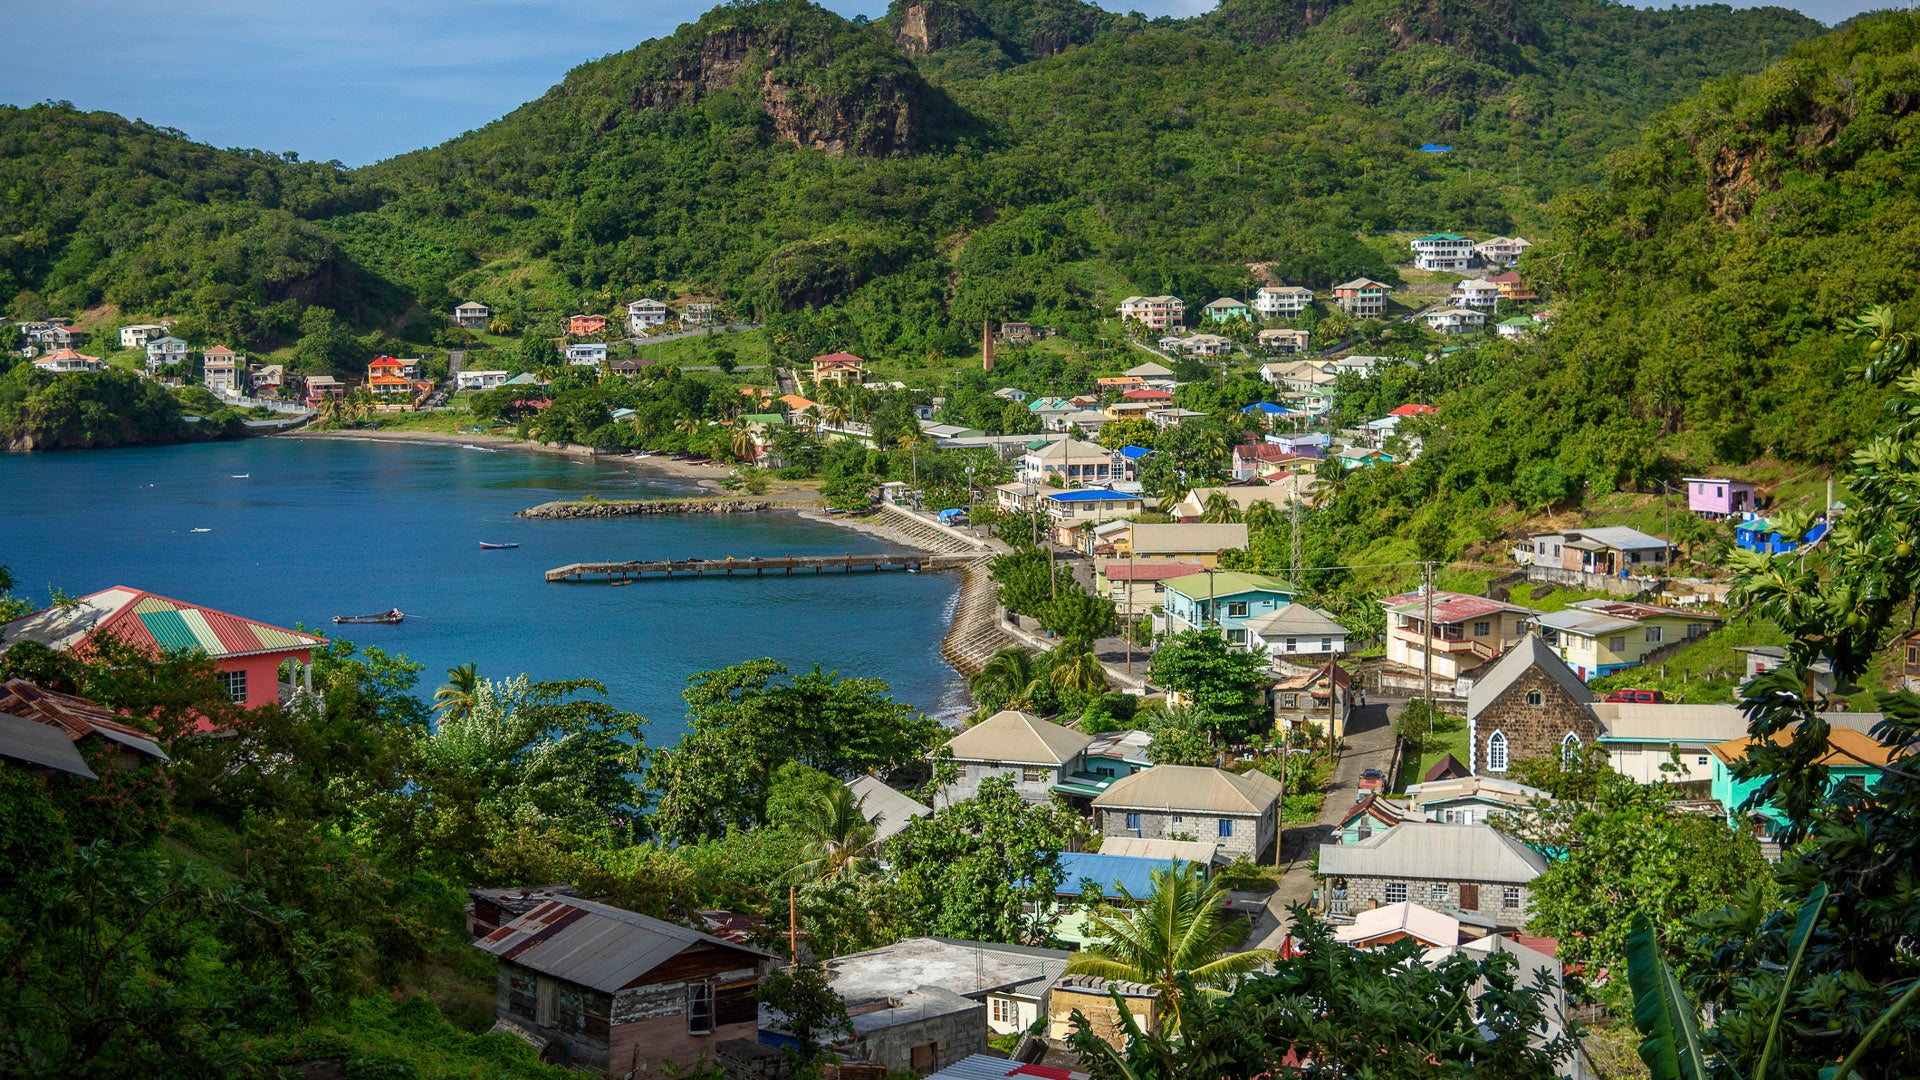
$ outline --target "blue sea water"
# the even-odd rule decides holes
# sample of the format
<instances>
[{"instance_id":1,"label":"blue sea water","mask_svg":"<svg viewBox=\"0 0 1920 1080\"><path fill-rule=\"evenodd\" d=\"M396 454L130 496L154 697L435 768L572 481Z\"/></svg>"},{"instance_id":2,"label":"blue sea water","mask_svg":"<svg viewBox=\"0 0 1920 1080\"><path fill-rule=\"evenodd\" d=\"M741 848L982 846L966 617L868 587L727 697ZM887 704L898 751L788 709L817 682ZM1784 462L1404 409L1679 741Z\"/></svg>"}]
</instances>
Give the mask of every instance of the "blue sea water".
<instances>
[{"instance_id":1,"label":"blue sea water","mask_svg":"<svg viewBox=\"0 0 1920 1080\"><path fill-rule=\"evenodd\" d=\"M650 581L623 586L545 583L544 570L578 561L883 551L880 540L785 514L674 515L569 521L527 521L514 512L541 502L596 493L605 498L670 497L688 487L623 466L518 452L481 452L452 446L277 438L203 445L0 456L0 564L11 565L19 592L44 603L49 585L76 595L123 584L289 627L297 624L405 655L426 665L418 691L429 698L449 667L472 661L486 677L597 678L615 705L649 717L648 744L671 745L685 728L681 693L691 673L769 656L798 672L812 666L887 681L897 698L930 713L951 713L964 706L964 687L938 653L959 586L947 573ZM401 626L333 626L331 616L395 608L408 614ZM518 550L482 551L479 541L520 543Z\"/></svg>"}]
</instances>

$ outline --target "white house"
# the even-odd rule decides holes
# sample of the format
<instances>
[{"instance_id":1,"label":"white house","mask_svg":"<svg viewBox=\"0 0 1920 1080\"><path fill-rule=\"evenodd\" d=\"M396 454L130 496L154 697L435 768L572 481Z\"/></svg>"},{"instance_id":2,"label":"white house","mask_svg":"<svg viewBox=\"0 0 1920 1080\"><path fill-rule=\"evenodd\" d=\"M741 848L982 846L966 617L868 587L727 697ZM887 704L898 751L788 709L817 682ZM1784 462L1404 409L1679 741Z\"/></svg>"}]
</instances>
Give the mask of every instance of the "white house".
<instances>
[{"instance_id":1,"label":"white house","mask_svg":"<svg viewBox=\"0 0 1920 1080\"><path fill-rule=\"evenodd\" d=\"M1517 261L1522 254L1533 246L1530 242L1523 238L1496 237L1474 246L1474 251L1486 264L1494 266L1508 266Z\"/></svg>"},{"instance_id":2,"label":"white house","mask_svg":"<svg viewBox=\"0 0 1920 1080\"><path fill-rule=\"evenodd\" d=\"M1265 651L1270 657L1312 656L1317 660L1346 652L1348 631L1327 612L1298 603L1289 603L1267 614L1248 620L1245 626L1253 648Z\"/></svg>"},{"instance_id":3,"label":"white house","mask_svg":"<svg viewBox=\"0 0 1920 1080\"><path fill-rule=\"evenodd\" d=\"M101 359L85 355L69 348L59 350L33 360L33 365L39 370L56 373L98 372L105 369L106 365Z\"/></svg>"},{"instance_id":4,"label":"white house","mask_svg":"<svg viewBox=\"0 0 1920 1080\"><path fill-rule=\"evenodd\" d=\"M1258 343L1263 353L1274 354L1296 354L1308 351L1310 344L1310 334L1307 330L1281 328L1261 330L1258 334Z\"/></svg>"},{"instance_id":5,"label":"white house","mask_svg":"<svg viewBox=\"0 0 1920 1080\"><path fill-rule=\"evenodd\" d=\"M1457 283L1450 298L1453 305L1478 309L1493 309L1502 296L1498 285L1485 279L1470 279Z\"/></svg>"},{"instance_id":6,"label":"white house","mask_svg":"<svg viewBox=\"0 0 1920 1080\"><path fill-rule=\"evenodd\" d=\"M203 353L203 384L207 390L219 396L238 397L242 389L238 375L240 356L225 346L214 346Z\"/></svg>"},{"instance_id":7,"label":"white house","mask_svg":"<svg viewBox=\"0 0 1920 1080\"><path fill-rule=\"evenodd\" d=\"M490 308L484 304L469 301L459 305L454 309L452 322L464 328L473 329L486 329L490 318Z\"/></svg>"},{"instance_id":8,"label":"white house","mask_svg":"<svg viewBox=\"0 0 1920 1080\"><path fill-rule=\"evenodd\" d=\"M120 328L119 333L120 349L144 349L151 338L166 336L168 327L162 324L136 324Z\"/></svg>"},{"instance_id":9,"label":"white house","mask_svg":"<svg viewBox=\"0 0 1920 1080\"><path fill-rule=\"evenodd\" d=\"M1199 356L1229 356L1233 350L1232 340L1222 336L1202 333L1193 335L1184 339L1183 348L1188 355Z\"/></svg>"},{"instance_id":10,"label":"white house","mask_svg":"<svg viewBox=\"0 0 1920 1080\"><path fill-rule=\"evenodd\" d=\"M1117 477L1112 452L1096 444L1069 438L1055 441L1027 452L1021 459L1018 478L1027 483L1044 484L1051 478L1063 486L1094 484L1105 485Z\"/></svg>"},{"instance_id":11,"label":"white house","mask_svg":"<svg viewBox=\"0 0 1920 1080\"><path fill-rule=\"evenodd\" d=\"M188 353L188 343L181 339L169 336L151 339L146 343L147 365L150 369L165 365L176 365L186 361Z\"/></svg>"},{"instance_id":12,"label":"white house","mask_svg":"<svg viewBox=\"0 0 1920 1080\"><path fill-rule=\"evenodd\" d=\"M570 343L566 348L567 364L574 366L589 366L596 367L606 362L608 355L608 345L603 342Z\"/></svg>"},{"instance_id":13,"label":"white house","mask_svg":"<svg viewBox=\"0 0 1920 1080\"><path fill-rule=\"evenodd\" d=\"M643 298L627 304L628 322L630 332L637 334L645 334L651 328L663 325L667 322L670 312L665 303L649 298Z\"/></svg>"},{"instance_id":14,"label":"white house","mask_svg":"<svg viewBox=\"0 0 1920 1080\"><path fill-rule=\"evenodd\" d=\"M456 375L456 390L461 391L481 391L493 389L505 384L509 377L509 372L502 370L463 370Z\"/></svg>"},{"instance_id":15,"label":"white house","mask_svg":"<svg viewBox=\"0 0 1920 1080\"><path fill-rule=\"evenodd\" d=\"M1421 317L1431 330L1444 334L1460 334L1482 329L1486 321L1486 313L1472 309L1456 307L1446 307L1423 313Z\"/></svg>"},{"instance_id":16,"label":"white house","mask_svg":"<svg viewBox=\"0 0 1920 1080\"><path fill-rule=\"evenodd\" d=\"M1298 316L1313 303L1313 292L1309 288L1294 286L1261 287L1255 294L1252 304L1253 311L1263 319L1290 319Z\"/></svg>"},{"instance_id":17,"label":"white house","mask_svg":"<svg viewBox=\"0 0 1920 1080\"><path fill-rule=\"evenodd\" d=\"M1418 237L1409 242L1415 257L1415 263L1421 270L1436 271L1460 271L1468 269L1475 257L1474 242L1469 238L1458 234L1444 232Z\"/></svg>"},{"instance_id":18,"label":"white house","mask_svg":"<svg viewBox=\"0 0 1920 1080\"><path fill-rule=\"evenodd\" d=\"M686 304L680 316L680 323L684 326L703 326L712 325L715 320L715 312L714 305L709 302L695 302Z\"/></svg>"},{"instance_id":19,"label":"white house","mask_svg":"<svg viewBox=\"0 0 1920 1080\"><path fill-rule=\"evenodd\" d=\"M1118 313L1122 320L1133 320L1153 330L1165 330L1182 325L1184 318L1184 304L1178 297L1166 295L1148 297L1132 296L1126 298L1118 308Z\"/></svg>"}]
</instances>

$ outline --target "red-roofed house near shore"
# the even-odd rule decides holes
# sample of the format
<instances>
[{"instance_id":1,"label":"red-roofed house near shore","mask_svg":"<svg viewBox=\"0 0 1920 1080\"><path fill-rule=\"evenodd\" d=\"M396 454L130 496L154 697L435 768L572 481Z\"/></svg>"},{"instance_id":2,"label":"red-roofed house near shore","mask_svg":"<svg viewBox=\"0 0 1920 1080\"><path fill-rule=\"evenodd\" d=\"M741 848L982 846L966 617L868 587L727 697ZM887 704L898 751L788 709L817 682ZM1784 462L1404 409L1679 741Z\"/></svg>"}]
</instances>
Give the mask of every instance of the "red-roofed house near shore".
<instances>
[{"instance_id":1,"label":"red-roofed house near shore","mask_svg":"<svg viewBox=\"0 0 1920 1080\"><path fill-rule=\"evenodd\" d=\"M1416 403L1408 403L1397 407L1390 411L1388 415L1403 417L1423 416L1434 413L1437 409L1431 405Z\"/></svg>"},{"instance_id":2,"label":"red-roofed house near shore","mask_svg":"<svg viewBox=\"0 0 1920 1080\"><path fill-rule=\"evenodd\" d=\"M1113 600L1123 612L1141 613L1150 612L1164 602L1164 581L1203 572L1207 568L1200 563L1183 561L1139 562L1123 559L1114 559L1098 564L1096 575L1096 594Z\"/></svg>"},{"instance_id":3,"label":"red-roofed house near shore","mask_svg":"<svg viewBox=\"0 0 1920 1080\"><path fill-rule=\"evenodd\" d=\"M1435 590L1432 596L1432 672L1435 679L1449 682L1501 655L1525 636L1524 623L1542 613L1532 609L1488 598ZM1427 598L1417 591L1381 599L1387 615L1387 663L1416 672L1425 672Z\"/></svg>"},{"instance_id":4,"label":"red-roofed house near shore","mask_svg":"<svg viewBox=\"0 0 1920 1080\"><path fill-rule=\"evenodd\" d=\"M327 640L130 587L116 586L87 595L66 606L53 606L0 626L0 654L19 642L32 641L57 651L85 654L102 635L113 634L130 646L161 652L198 651L208 656L218 666L232 701L250 709L281 701L280 668L285 661L294 661L302 671L292 685L309 688L312 651L327 645Z\"/></svg>"}]
</instances>

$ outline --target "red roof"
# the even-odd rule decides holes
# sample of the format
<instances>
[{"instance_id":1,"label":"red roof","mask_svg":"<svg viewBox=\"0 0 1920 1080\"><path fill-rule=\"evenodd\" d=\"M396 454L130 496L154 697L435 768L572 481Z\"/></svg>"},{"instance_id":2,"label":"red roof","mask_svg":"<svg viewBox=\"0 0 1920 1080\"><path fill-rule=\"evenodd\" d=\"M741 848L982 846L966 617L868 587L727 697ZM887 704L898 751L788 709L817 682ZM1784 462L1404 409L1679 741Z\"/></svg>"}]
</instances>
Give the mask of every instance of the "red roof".
<instances>
[{"instance_id":1,"label":"red roof","mask_svg":"<svg viewBox=\"0 0 1920 1080\"><path fill-rule=\"evenodd\" d=\"M865 360L855 355L843 351L814 357L812 361L814 365L830 367L843 366L864 366Z\"/></svg>"},{"instance_id":2,"label":"red roof","mask_svg":"<svg viewBox=\"0 0 1920 1080\"><path fill-rule=\"evenodd\" d=\"M1406 417L1430 414L1436 411L1434 406L1415 403L1401 405L1392 410L1389 415Z\"/></svg>"},{"instance_id":3,"label":"red roof","mask_svg":"<svg viewBox=\"0 0 1920 1080\"><path fill-rule=\"evenodd\" d=\"M1504 611L1526 612L1532 610L1488 598L1436 590L1433 595L1433 618L1436 623L1450 623ZM1425 604L1419 592L1413 591L1384 599L1380 602L1390 610L1405 609L1405 613L1417 615L1423 613Z\"/></svg>"},{"instance_id":4,"label":"red roof","mask_svg":"<svg viewBox=\"0 0 1920 1080\"><path fill-rule=\"evenodd\" d=\"M204 356L209 357L214 357L218 356L225 357L237 355L232 350L222 345L217 345L204 351Z\"/></svg>"},{"instance_id":5,"label":"red roof","mask_svg":"<svg viewBox=\"0 0 1920 1080\"><path fill-rule=\"evenodd\" d=\"M198 650L215 659L283 652L304 652L327 644L327 640L130 587L115 586L81 597L76 605L47 608L0 627L8 641L36 640L54 649L82 652L102 633L112 633L129 645L168 651Z\"/></svg>"},{"instance_id":6,"label":"red roof","mask_svg":"<svg viewBox=\"0 0 1920 1080\"><path fill-rule=\"evenodd\" d=\"M1488 282L1496 285L1503 284L1519 284L1521 279L1517 271L1510 271L1499 275L1484 279Z\"/></svg>"},{"instance_id":7,"label":"red roof","mask_svg":"<svg viewBox=\"0 0 1920 1080\"><path fill-rule=\"evenodd\" d=\"M1164 562L1130 563L1116 560L1106 564L1100 572L1111 581L1150 581L1167 580L1203 572L1206 568L1199 564L1184 562Z\"/></svg>"},{"instance_id":8,"label":"red roof","mask_svg":"<svg viewBox=\"0 0 1920 1080\"><path fill-rule=\"evenodd\" d=\"M1266 462L1277 462L1300 456L1278 445L1261 442L1235 445L1234 454L1236 458L1247 459Z\"/></svg>"},{"instance_id":9,"label":"red roof","mask_svg":"<svg viewBox=\"0 0 1920 1080\"><path fill-rule=\"evenodd\" d=\"M1142 388L1125 392L1122 396L1124 400L1139 401L1162 401L1171 400L1173 395L1167 391L1151 388Z\"/></svg>"}]
</instances>

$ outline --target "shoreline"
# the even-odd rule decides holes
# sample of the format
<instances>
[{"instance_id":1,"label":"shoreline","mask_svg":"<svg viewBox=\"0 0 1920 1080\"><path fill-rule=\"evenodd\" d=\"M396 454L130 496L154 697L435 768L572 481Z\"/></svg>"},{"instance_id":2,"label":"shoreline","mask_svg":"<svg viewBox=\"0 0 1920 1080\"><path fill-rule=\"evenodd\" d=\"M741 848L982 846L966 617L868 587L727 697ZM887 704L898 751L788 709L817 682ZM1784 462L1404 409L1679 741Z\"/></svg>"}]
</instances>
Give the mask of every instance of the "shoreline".
<instances>
[{"instance_id":1,"label":"shoreline","mask_svg":"<svg viewBox=\"0 0 1920 1080\"><path fill-rule=\"evenodd\" d=\"M731 471L726 465L697 465L663 456L638 458L627 455L601 455L586 447L569 444L543 443L501 435L467 434L421 431L300 431L271 435L264 438L356 441L395 444L423 444L459 447L476 446L491 450L510 450L627 467L635 471L665 478L688 481L711 494L728 494L719 486L719 478Z\"/></svg>"}]
</instances>

